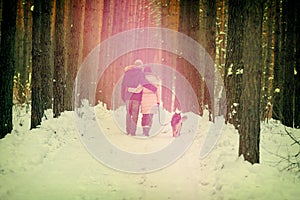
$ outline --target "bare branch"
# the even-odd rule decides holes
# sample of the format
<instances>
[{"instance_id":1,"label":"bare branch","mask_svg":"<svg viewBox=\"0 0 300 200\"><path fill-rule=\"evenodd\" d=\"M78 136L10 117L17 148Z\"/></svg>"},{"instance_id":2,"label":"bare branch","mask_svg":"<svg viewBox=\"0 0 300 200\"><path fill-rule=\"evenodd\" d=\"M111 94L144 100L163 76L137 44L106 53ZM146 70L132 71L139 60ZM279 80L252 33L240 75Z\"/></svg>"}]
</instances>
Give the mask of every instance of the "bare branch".
<instances>
[{"instance_id":1,"label":"bare branch","mask_svg":"<svg viewBox=\"0 0 300 200\"><path fill-rule=\"evenodd\" d=\"M294 136L295 135L291 135L293 134L289 132L286 128L287 127L283 127L285 128L285 131L287 134L294 142L292 145L296 144L300 145L300 141L297 140Z\"/></svg>"}]
</instances>

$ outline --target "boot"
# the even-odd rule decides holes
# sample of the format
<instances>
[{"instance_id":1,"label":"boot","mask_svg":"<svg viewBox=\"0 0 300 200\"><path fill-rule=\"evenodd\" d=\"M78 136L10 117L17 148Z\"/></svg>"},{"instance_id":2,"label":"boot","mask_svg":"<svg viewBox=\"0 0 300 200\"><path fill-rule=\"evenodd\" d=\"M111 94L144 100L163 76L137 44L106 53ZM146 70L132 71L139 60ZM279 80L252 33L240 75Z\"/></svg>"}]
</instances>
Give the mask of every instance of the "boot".
<instances>
[{"instance_id":1,"label":"boot","mask_svg":"<svg viewBox=\"0 0 300 200\"><path fill-rule=\"evenodd\" d=\"M147 126L143 126L143 135L148 137L149 135L150 129L151 128Z\"/></svg>"}]
</instances>

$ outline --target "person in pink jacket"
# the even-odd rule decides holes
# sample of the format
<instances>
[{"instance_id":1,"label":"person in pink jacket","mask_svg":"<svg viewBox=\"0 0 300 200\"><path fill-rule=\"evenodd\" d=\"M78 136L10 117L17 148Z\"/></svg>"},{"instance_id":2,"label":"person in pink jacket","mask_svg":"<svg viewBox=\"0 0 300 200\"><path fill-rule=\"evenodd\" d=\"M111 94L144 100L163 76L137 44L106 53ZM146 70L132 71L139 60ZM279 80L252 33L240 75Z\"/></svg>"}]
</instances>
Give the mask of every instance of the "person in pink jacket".
<instances>
[{"instance_id":1,"label":"person in pink jacket","mask_svg":"<svg viewBox=\"0 0 300 200\"><path fill-rule=\"evenodd\" d=\"M142 120L143 133L145 136L149 136L149 133L152 126L153 116L153 115L157 113L158 109L157 107L160 103L160 86L159 88L160 83L159 79L152 73L152 71L151 67L146 66L144 69L145 76L148 81L153 85L157 87L157 91L148 90L150 89L145 85L143 85L142 94L141 106Z\"/></svg>"}]
</instances>

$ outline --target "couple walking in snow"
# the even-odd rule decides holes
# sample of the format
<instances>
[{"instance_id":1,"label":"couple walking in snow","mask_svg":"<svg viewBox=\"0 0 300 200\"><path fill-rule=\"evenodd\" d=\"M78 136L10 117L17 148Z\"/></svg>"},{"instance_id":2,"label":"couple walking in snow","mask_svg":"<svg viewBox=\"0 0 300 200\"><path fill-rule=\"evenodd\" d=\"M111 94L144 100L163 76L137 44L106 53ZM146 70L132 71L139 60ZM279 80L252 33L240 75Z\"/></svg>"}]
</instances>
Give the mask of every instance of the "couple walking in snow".
<instances>
[{"instance_id":1,"label":"couple walking in snow","mask_svg":"<svg viewBox=\"0 0 300 200\"><path fill-rule=\"evenodd\" d=\"M124 70L125 71L121 86L121 93L122 99L126 104L126 131L128 135L136 136L137 123L140 110L142 114L142 121L143 135L148 137L151 128L154 114L157 113L157 107L160 103L160 94L159 79L153 74L150 66L143 67L143 62L139 59L135 61L134 65L127 66Z\"/></svg>"}]
</instances>

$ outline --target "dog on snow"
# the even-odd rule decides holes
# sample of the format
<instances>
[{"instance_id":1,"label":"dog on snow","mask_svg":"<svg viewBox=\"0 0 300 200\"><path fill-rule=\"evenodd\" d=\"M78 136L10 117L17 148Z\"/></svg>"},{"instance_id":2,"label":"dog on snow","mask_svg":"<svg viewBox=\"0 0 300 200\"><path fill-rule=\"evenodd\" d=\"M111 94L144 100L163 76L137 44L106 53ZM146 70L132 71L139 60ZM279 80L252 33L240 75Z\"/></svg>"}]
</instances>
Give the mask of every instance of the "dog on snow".
<instances>
[{"instance_id":1,"label":"dog on snow","mask_svg":"<svg viewBox=\"0 0 300 200\"><path fill-rule=\"evenodd\" d=\"M180 136L180 132L182 127L183 122L187 119L187 116L181 116L181 110L180 112L177 108L176 110L172 117L171 121L171 125L172 129L173 137L177 137Z\"/></svg>"}]
</instances>

